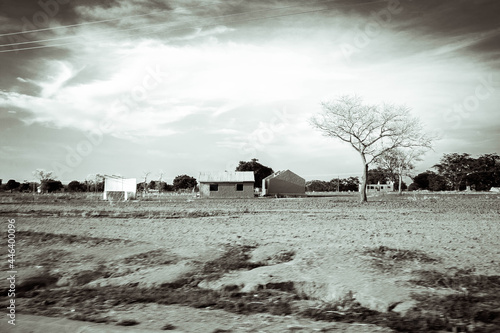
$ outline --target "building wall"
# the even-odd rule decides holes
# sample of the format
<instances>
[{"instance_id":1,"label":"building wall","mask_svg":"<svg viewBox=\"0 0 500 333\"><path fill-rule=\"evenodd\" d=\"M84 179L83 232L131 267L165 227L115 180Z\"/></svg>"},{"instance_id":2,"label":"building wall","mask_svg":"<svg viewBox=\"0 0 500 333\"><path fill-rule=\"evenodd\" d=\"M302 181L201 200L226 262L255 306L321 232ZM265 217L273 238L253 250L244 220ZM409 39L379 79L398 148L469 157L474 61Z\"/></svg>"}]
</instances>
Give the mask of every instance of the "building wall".
<instances>
[{"instance_id":1,"label":"building wall","mask_svg":"<svg viewBox=\"0 0 500 333\"><path fill-rule=\"evenodd\" d=\"M305 182L304 186L298 185L279 178L276 178L267 180L266 189L266 195L284 194L282 195L291 194L305 194Z\"/></svg>"},{"instance_id":2,"label":"building wall","mask_svg":"<svg viewBox=\"0 0 500 333\"><path fill-rule=\"evenodd\" d=\"M367 184L366 188L366 192L389 192L394 190L394 185L391 183L387 183L389 184Z\"/></svg>"},{"instance_id":3,"label":"building wall","mask_svg":"<svg viewBox=\"0 0 500 333\"><path fill-rule=\"evenodd\" d=\"M238 183L234 182L229 182L217 183L201 183L199 187L200 191L200 196L206 198L254 198L254 187L253 182ZM218 191L210 191L210 184L218 184ZM236 184L243 184L243 191L236 191Z\"/></svg>"},{"instance_id":4,"label":"building wall","mask_svg":"<svg viewBox=\"0 0 500 333\"><path fill-rule=\"evenodd\" d=\"M278 194L287 195L305 195L305 186L306 184L305 179L287 170L288 171L283 172L275 177L265 180L264 179L266 191L265 194L268 195L274 195Z\"/></svg>"}]
</instances>

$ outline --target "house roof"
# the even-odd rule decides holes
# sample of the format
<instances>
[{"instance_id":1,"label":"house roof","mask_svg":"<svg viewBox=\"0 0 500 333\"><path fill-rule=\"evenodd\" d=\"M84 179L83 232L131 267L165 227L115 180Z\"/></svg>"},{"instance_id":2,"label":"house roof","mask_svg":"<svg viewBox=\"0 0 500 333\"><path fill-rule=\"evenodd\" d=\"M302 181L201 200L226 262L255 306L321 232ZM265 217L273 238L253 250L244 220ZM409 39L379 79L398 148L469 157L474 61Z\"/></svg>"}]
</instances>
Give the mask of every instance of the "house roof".
<instances>
[{"instance_id":1,"label":"house roof","mask_svg":"<svg viewBox=\"0 0 500 333\"><path fill-rule=\"evenodd\" d=\"M253 171L234 171L230 172L224 171L226 172L204 172L200 173L198 180L200 183L213 182L254 182L255 180Z\"/></svg>"},{"instance_id":2,"label":"house roof","mask_svg":"<svg viewBox=\"0 0 500 333\"><path fill-rule=\"evenodd\" d=\"M272 174L265 178L264 179L264 180L268 180L273 178L280 177L288 178L291 176L295 177L293 178L298 178L302 180L304 180L303 178L291 171L287 169L288 170L284 170L278 171Z\"/></svg>"}]
</instances>

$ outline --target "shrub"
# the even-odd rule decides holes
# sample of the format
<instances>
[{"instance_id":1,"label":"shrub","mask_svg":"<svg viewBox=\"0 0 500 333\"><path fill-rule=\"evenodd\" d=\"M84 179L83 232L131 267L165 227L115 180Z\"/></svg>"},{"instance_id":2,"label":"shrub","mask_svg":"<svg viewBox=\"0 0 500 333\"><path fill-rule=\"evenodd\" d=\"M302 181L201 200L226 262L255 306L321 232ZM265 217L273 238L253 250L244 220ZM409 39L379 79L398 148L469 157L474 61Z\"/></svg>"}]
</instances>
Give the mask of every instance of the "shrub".
<instances>
[{"instance_id":1,"label":"shrub","mask_svg":"<svg viewBox=\"0 0 500 333\"><path fill-rule=\"evenodd\" d=\"M408 191L413 191L418 190L418 185L415 183L411 183L408 188Z\"/></svg>"}]
</instances>

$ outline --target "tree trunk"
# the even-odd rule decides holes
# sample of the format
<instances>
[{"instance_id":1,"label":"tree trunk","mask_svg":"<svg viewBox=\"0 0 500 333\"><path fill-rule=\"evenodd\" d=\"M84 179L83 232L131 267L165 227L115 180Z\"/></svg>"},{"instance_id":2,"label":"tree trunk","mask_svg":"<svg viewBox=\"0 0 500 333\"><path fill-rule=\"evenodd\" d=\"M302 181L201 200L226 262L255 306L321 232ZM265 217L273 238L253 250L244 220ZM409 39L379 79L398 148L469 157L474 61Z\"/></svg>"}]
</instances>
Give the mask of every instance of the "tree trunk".
<instances>
[{"instance_id":1,"label":"tree trunk","mask_svg":"<svg viewBox=\"0 0 500 333\"><path fill-rule=\"evenodd\" d=\"M366 159L363 153L361 156L363 163L363 173L360 186L360 203L367 202L366 188L367 182L368 164L366 163Z\"/></svg>"},{"instance_id":2,"label":"tree trunk","mask_svg":"<svg viewBox=\"0 0 500 333\"><path fill-rule=\"evenodd\" d=\"M402 173L400 173L399 176L399 181L398 194L401 195L402 193Z\"/></svg>"},{"instance_id":3,"label":"tree trunk","mask_svg":"<svg viewBox=\"0 0 500 333\"><path fill-rule=\"evenodd\" d=\"M402 176L403 168L400 164L399 171L398 179L399 177L398 193L400 196L402 193Z\"/></svg>"}]
</instances>

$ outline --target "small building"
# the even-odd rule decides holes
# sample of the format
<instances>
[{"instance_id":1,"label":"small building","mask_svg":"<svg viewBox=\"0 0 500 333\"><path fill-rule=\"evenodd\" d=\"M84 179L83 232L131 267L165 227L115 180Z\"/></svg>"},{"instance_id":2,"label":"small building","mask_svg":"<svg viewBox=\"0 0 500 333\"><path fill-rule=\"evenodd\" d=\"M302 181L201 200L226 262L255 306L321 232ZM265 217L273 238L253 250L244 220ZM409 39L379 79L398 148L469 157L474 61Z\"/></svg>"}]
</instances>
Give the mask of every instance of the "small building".
<instances>
[{"instance_id":1,"label":"small building","mask_svg":"<svg viewBox=\"0 0 500 333\"><path fill-rule=\"evenodd\" d=\"M244 171L240 172L236 171L230 172L224 171L226 172L210 172L200 173L198 178L200 197L205 198L254 198L254 185L255 179L253 171Z\"/></svg>"},{"instance_id":2,"label":"small building","mask_svg":"<svg viewBox=\"0 0 500 333\"><path fill-rule=\"evenodd\" d=\"M137 183L135 178L124 178L116 176L105 176L104 181L104 185L103 200L120 200L135 199L136 195Z\"/></svg>"},{"instance_id":3,"label":"small building","mask_svg":"<svg viewBox=\"0 0 500 333\"><path fill-rule=\"evenodd\" d=\"M366 193L385 192L389 192L394 191L394 183L391 181L390 181L386 183L388 184L380 184L380 182L377 183L379 184L367 184L366 189ZM359 190L361 191L361 185Z\"/></svg>"},{"instance_id":4,"label":"small building","mask_svg":"<svg viewBox=\"0 0 500 333\"><path fill-rule=\"evenodd\" d=\"M280 196L305 196L306 184L305 179L301 177L289 170L285 170L276 172L262 180L262 195L264 196L268 195L273 196L275 195Z\"/></svg>"}]
</instances>

